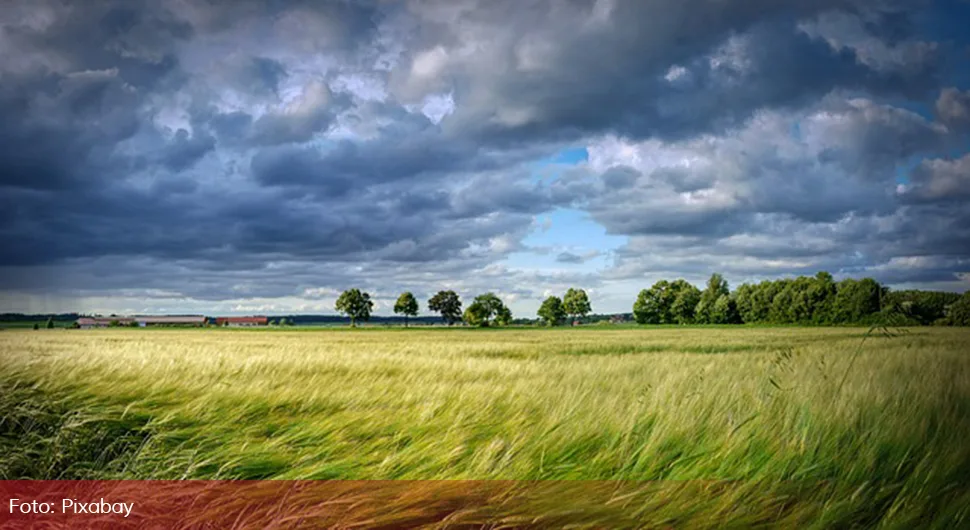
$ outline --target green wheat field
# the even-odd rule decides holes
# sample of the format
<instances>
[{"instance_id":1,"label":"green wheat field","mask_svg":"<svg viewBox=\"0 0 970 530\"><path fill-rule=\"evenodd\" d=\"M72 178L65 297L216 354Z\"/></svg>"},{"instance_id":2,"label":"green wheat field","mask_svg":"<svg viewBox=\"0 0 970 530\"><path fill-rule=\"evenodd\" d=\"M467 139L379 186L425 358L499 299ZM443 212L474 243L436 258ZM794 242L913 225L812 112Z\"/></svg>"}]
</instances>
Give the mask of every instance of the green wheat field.
<instances>
[{"instance_id":1,"label":"green wheat field","mask_svg":"<svg viewBox=\"0 0 970 530\"><path fill-rule=\"evenodd\" d=\"M970 328L912 328L888 334L863 328L601 328L566 329L216 330L6 330L0 333L0 479L466 479L647 481L670 486L635 506L623 502L584 512L581 499L571 499L577 523L595 526L688 527L734 526L953 528L970 525ZM563 510L549 500L531 509Z\"/></svg>"}]
</instances>

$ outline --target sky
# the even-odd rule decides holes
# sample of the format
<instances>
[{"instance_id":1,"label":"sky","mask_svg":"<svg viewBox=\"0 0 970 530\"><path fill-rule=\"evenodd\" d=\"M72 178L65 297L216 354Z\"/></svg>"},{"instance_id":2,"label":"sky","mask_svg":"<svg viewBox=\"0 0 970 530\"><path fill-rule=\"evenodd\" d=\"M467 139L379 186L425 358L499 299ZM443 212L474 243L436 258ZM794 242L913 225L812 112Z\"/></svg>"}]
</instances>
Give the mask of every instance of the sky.
<instances>
[{"instance_id":1,"label":"sky","mask_svg":"<svg viewBox=\"0 0 970 530\"><path fill-rule=\"evenodd\" d=\"M378 314L388 315L398 294L408 289L423 301L440 289L455 289L465 300L490 290L503 298L517 316L533 317L543 297L585 287L597 313L627 312L639 291L662 279L684 278L700 286L715 271L735 285L828 270L838 278L871 276L893 288L970 290L970 41L964 33L970 6L966 0L316 0L312 1L130 0L87 2L7 0L0 10L0 311L32 312L261 314L330 313L340 291L354 286L372 293Z\"/></svg>"}]
</instances>

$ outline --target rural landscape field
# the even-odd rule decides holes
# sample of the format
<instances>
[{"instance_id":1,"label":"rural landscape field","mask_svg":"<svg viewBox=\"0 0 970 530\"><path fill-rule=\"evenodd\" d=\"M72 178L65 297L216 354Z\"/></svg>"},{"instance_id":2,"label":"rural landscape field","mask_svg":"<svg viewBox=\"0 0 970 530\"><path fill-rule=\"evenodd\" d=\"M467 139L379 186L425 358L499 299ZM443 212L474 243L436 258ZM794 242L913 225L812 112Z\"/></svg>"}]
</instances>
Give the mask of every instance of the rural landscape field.
<instances>
[{"instance_id":1,"label":"rural landscape field","mask_svg":"<svg viewBox=\"0 0 970 530\"><path fill-rule=\"evenodd\" d=\"M654 488L637 502L584 506L593 497L530 506L532 517L555 516L595 526L700 526L778 524L821 528L862 526L954 528L970 524L970 330L963 328L917 328L883 331L864 328L602 327L581 329L199 330L5 330L0 337L0 479L352 479L574 481L626 481ZM381 513L393 516L393 503Z\"/></svg>"}]
</instances>

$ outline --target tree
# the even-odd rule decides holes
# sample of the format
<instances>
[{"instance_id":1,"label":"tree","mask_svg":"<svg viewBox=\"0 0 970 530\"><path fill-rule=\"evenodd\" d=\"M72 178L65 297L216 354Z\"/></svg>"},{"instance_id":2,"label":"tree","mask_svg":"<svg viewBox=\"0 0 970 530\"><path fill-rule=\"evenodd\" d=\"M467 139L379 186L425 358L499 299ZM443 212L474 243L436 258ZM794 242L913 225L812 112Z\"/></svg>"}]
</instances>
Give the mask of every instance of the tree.
<instances>
[{"instance_id":1,"label":"tree","mask_svg":"<svg viewBox=\"0 0 970 530\"><path fill-rule=\"evenodd\" d=\"M358 289L354 288L343 292L336 302L335 306L336 310L349 316L351 320L351 326L356 327L357 320L369 321L370 313L373 308L373 304L368 293L362 292Z\"/></svg>"},{"instance_id":2,"label":"tree","mask_svg":"<svg viewBox=\"0 0 970 530\"><path fill-rule=\"evenodd\" d=\"M405 292L400 295L395 304L393 310L395 314L403 314L405 317L405 327L408 327L408 316L412 317L417 315L419 311L419 306L417 301L411 292Z\"/></svg>"},{"instance_id":3,"label":"tree","mask_svg":"<svg viewBox=\"0 0 970 530\"><path fill-rule=\"evenodd\" d=\"M712 314L717 299L724 295L730 295L729 289L727 283L720 274L714 273L708 281L706 288L701 294L700 299L696 307L695 314L695 320L699 323L712 323Z\"/></svg>"},{"instance_id":4,"label":"tree","mask_svg":"<svg viewBox=\"0 0 970 530\"><path fill-rule=\"evenodd\" d=\"M700 300L701 295L701 291L687 281L682 279L678 279L671 284L672 290L675 294L670 310L671 317L673 321L679 324L690 324L694 322L695 316L695 310Z\"/></svg>"},{"instance_id":5,"label":"tree","mask_svg":"<svg viewBox=\"0 0 970 530\"><path fill-rule=\"evenodd\" d=\"M493 322L500 324L511 322L511 313L501 300L494 293L486 293L476 297L464 312L463 319L470 325L482 327L487 327Z\"/></svg>"},{"instance_id":6,"label":"tree","mask_svg":"<svg viewBox=\"0 0 970 530\"><path fill-rule=\"evenodd\" d=\"M53 317L49 317L46 323L46 328L49 329L54 329L55 327Z\"/></svg>"},{"instance_id":7,"label":"tree","mask_svg":"<svg viewBox=\"0 0 970 530\"><path fill-rule=\"evenodd\" d=\"M848 279L838 282L834 306L834 321L838 323L858 323L863 322L870 316L879 312L882 293L882 287L874 280L870 278L865 278L860 280Z\"/></svg>"},{"instance_id":8,"label":"tree","mask_svg":"<svg viewBox=\"0 0 970 530\"><path fill-rule=\"evenodd\" d=\"M495 318L495 322L499 325L503 326L507 326L511 324L513 317L511 310L507 306L503 304L499 309L496 314Z\"/></svg>"},{"instance_id":9,"label":"tree","mask_svg":"<svg viewBox=\"0 0 970 530\"><path fill-rule=\"evenodd\" d=\"M39 330L39 324L35 322L33 325L33 330Z\"/></svg>"},{"instance_id":10,"label":"tree","mask_svg":"<svg viewBox=\"0 0 970 530\"><path fill-rule=\"evenodd\" d=\"M562 301L559 297L551 296L544 300L537 313L540 318L544 321L546 325L553 326L561 325L566 316L566 313L563 307Z\"/></svg>"},{"instance_id":11,"label":"tree","mask_svg":"<svg viewBox=\"0 0 970 530\"><path fill-rule=\"evenodd\" d=\"M445 291L440 291L431 298L428 302L429 310L440 313L445 321L449 326L462 320L462 304L457 294L454 291L449 290Z\"/></svg>"},{"instance_id":12,"label":"tree","mask_svg":"<svg viewBox=\"0 0 970 530\"><path fill-rule=\"evenodd\" d=\"M657 281L649 290L642 290L639 294L633 308L634 318L639 324L667 324L676 322L672 310L680 285L675 285L665 280Z\"/></svg>"},{"instance_id":13,"label":"tree","mask_svg":"<svg viewBox=\"0 0 970 530\"><path fill-rule=\"evenodd\" d=\"M591 312L591 306L587 294L584 290L569 288L563 298L563 307L566 313L573 319L583 317Z\"/></svg>"},{"instance_id":14,"label":"tree","mask_svg":"<svg viewBox=\"0 0 970 530\"><path fill-rule=\"evenodd\" d=\"M967 291L958 299L946 308L946 323L950 325L959 326L970 326L970 291Z\"/></svg>"},{"instance_id":15,"label":"tree","mask_svg":"<svg viewBox=\"0 0 970 530\"><path fill-rule=\"evenodd\" d=\"M736 324L741 322L737 310L735 301L729 295L723 294L714 302L710 315L710 322L716 324Z\"/></svg>"},{"instance_id":16,"label":"tree","mask_svg":"<svg viewBox=\"0 0 970 530\"><path fill-rule=\"evenodd\" d=\"M482 327L488 327L488 317L487 310L483 305L473 301L465 310L463 314L463 321L471 326Z\"/></svg>"},{"instance_id":17,"label":"tree","mask_svg":"<svg viewBox=\"0 0 970 530\"><path fill-rule=\"evenodd\" d=\"M658 324L660 321L660 313L659 302L656 297L656 293L652 287L650 290L644 289L640 291L635 302L632 309L635 321L639 324Z\"/></svg>"}]
</instances>

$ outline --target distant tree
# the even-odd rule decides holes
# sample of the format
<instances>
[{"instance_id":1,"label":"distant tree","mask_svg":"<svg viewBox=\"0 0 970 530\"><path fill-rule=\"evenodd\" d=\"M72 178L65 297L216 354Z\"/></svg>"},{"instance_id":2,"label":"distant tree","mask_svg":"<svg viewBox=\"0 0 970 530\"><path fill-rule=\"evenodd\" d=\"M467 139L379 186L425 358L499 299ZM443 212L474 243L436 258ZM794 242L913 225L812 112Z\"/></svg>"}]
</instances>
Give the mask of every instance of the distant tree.
<instances>
[{"instance_id":1,"label":"distant tree","mask_svg":"<svg viewBox=\"0 0 970 530\"><path fill-rule=\"evenodd\" d=\"M737 324L741 322L736 306L735 302L730 295L722 294L715 302L710 313L710 323L719 324Z\"/></svg>"},{"instance_id":2,"label":"distant tree","mask_svg":"<svg viewBox=\"0 0 970 530\"><path fill-rule=\"evenodd\" d=\"M811 319L814 324L827 324L831 322L837 293L837 285L830 273L822 271L817 273L807 291L807 295L811 309Z\"/></svg>"},{"instance_id":3,"label":"distant tree","mask_svg":"<svg viewBox=\"0 0 970 530\"><path fill-rule=\"evenodd\" d=\"M503 326L507 326L511 324L513 320L513 315L511 311L507 306L503 304L498 310L496 314L495 319L496 324Z\"/></svg>"},{"instance_id":4,"label":"distant tree","mask_svg":"<svg viewBox=\"0 0 970 530\"><path fill-rule=\"evenodd\" d=\"M730 295L728 284L719 273L714 273L708 281L706 288L701 294L695 312L695 321L699 323L712 323L712 314L717 299L724 295Z\"/></svg>"},{"instance_id":5,"label":"distant tree","mask_svg":"<svg viewBox=\"0 0 970 530\"><path fill-rule=\"evenodd\" d=\"M474 326L485 327L489 326L493 322L498 324L511 322L511 313L498 296L492 293L486 293L476 297L464 312L463 317L466 323Z\"/></svg>"},{"instance_id":6,"label":"distant tree","mask_svg":"<svg viewBox=\"0 0 970 530\"><path fill-rule=\"evenodd\" d=\"M582 289L577 289L569 288L563 298L563 308L568 315L572 319L583 317L591 312L591 306L586 292Z\"/></svg>"},{"instance_id":7,"label":"distant tree","mask_svg":"<svg viewBox=\"0 0 970 530\"><path fill-rule=\"evenodd\" d=\"M405 318L405 327L408 327L408 316L412 317L417 315L419 311L419 304L411 292L405 292L400 295L395 304L393 310L395 314L403 314Z\"/></svg>"},{"instance_id":8,"label":"distant tree","mask_svg":"<svg viewBox=\"0 0 970 530\"><path fill-rule=\"evenodd\" d=\"M881 307L881 299L883 292L881 285L871 278L864 278L860 280L848 279L838 282L834 306L834 321L838 323L862 323L869 317L879 312Z\"/></svg>"},{"instance_id":9,"label":"distant tree","mask_svg":"<svg viewBox=\"0 0 970 530\"><path fill-rule=\"evenodd\" d=\"M49 317L46 323L46 328L49 329L54 329L55 327L53 317Z\"/></svg>"},{"instance_id":10,"label":"distant tree","mask_svg":"<svg viewBox=\"0 0 970 530\"><path fill-rule=\"evenodd\" d=\"M947 308L961 298L960 293L929 291L906 290L904 291L894 291L887 294L884 298L884 304L883 311L890 307L901 311L911 318L924 325L930 324L945 318L947 312Z\"/></svg>"},{"instance_id":11,"label":"distant tree","mask_svg":"<svg viewBox=\"0 0 970 530\"><path fill-rule=\"evenodd\" d=\"M368 293L362 292L358 289L354 288L343 292L336 302L335 307L337 310L349 316L351 320L351 326L355 327L358 320L368 321L373 308L373 304Z\"/></svg>"},{"instance_id":12,"label":"distant tree","mask_svg":"<svg viewBox=\"0 0 970 530\"><path fill-rule=\"evenodd\" d=\"M739 286L734 293L734 298L739 316L743 322L750 322L754 321L754 295L758 287L746 283Z\"/></svg>"},{"instance_id":13,"label":"distant tree","mask_svg":"<svg viewBox=\"0 0 970 530\"><path fill-rule=\"evenodd\" d=\"M447 324L451 325L462 320L462 304L458 295L454 291L449 290L445 291L440 291L431 298L428 303L429 310L440 313Z\"/></svg>"},{"instance_id":14,"label":"distant tree","mask_svg":"<svg viewBox=\"0 0 970 530\"><path fill-rule=\"evenodd\" d=\"M473 301L465 310L463 313L463 321L470 326L483 327L488 327L488 315L487 310L483 305Z\"/></svg>"},{"instance_id":15,"label":"distant tree","mask_svg":"<svg viewBox=\"0 0 970 530\"><path fill-rule=\"evenodd\" d=\"M946 312L946 323L950 325L959 326L970 326L970 291L967 291L958 299L947 307Z\"/></svg>"},{"instance_id":16,"label":"distant tree","mask_svg":"<svg viewBox=\"0 0 970 530\"><path fill-rule=\"evenodd\" d=\"M671 285L671 289L675 294L673 302L670 308L670 315L674 322L680 324L690 324L694 322L695 316L695 309L700 300L701 295L701 291L684 279L677 279Z\"/></svg>"},{"instance_id":17,"label":"distant tree","mask_svg":"<svg viewBox=\"0 0 970 530\"><path fill-rule=\"evenodd\" d=\"M550 296L543 301L537 313L538 315L546 325L554 326L561 325L566 316L562 301L558 296Z\"/></svg>"},{"instance_id":18,"label":"distant tree","mask_svg":"<svg viewBox=\"0 0 970 530\"><path fill-rule=\"evenodd\" d=\"M674 285L665 280L657 281L649 290L641 290L633 307L634 319L641 324L667 324L676 322L672 310L678 294L677 289Z\"/></svg>"},{"instance_id":19,"label":"distant tree","mask_svg":"<svg viewBox=\"0 0 970 530\"><path fill-rule=\"evenodd\" d=\"M35 322L33 325L33 330L39 330L39 324Z\"/></svg>"}]
</instances>

